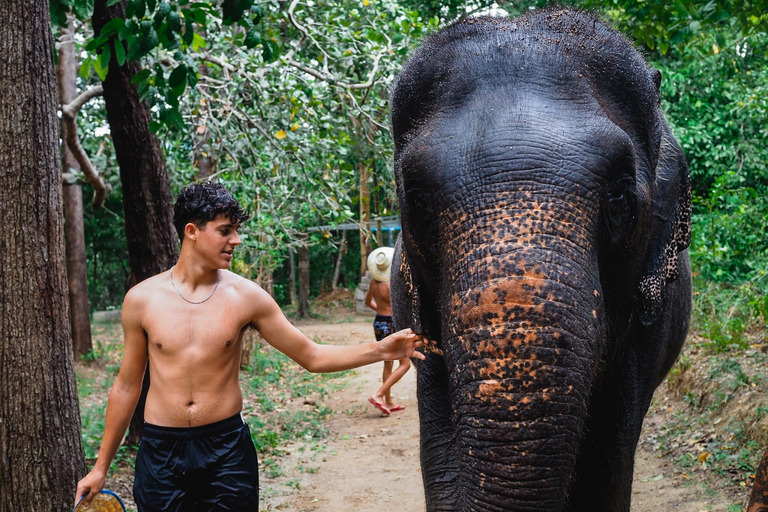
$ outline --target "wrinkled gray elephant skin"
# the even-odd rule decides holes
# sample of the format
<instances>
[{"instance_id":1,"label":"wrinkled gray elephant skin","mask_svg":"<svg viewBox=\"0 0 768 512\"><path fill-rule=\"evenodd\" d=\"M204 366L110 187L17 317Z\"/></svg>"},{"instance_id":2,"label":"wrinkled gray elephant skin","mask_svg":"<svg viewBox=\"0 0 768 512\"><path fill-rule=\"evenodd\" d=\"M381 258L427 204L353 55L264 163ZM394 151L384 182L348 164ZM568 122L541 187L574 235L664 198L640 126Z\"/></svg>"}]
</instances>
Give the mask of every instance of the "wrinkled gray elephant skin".
<instances>
[{"instance_id":1,"label":"wrinkled gray elephant skin","mask_svg":"<svg viewBox=\"0 0 768 512\"><path fill-rule=\"evenodd\" d=\"M422 467L428 511L629 511L634 451L652 395L679 353L687 331L692 301L688 249L690 237L690 182L685 159L659 108L660 76L625 39L590 14L571 10L546 10L517 19L469 18L432 36L412 56L398 77L392 92L395 167L403 229L393 267L393 307L397 328L410 327L436 341L441 354L431 352L418 369Z\"/></svg>"}]
</instances>

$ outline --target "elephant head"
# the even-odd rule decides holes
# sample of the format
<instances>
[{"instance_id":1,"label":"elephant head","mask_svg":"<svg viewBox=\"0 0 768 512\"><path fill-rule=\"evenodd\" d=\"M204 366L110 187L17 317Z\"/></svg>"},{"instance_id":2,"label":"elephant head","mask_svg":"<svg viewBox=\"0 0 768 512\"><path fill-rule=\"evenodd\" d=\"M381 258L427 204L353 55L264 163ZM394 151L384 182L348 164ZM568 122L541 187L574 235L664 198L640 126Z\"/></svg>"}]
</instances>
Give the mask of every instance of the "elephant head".
<instances>
[{"instance_id":1,"label":"elephant head","mask_svg":"<svg viewBox=\"0 0 768 512\"><path fill-rule=\"evenodd\" d=\"M397 186L403 226L393 265L392 299L396 327L410 327L437 342L440 354L428 354L418 373L422 468L429 511L629 510L634 449L654 390L674 362L687 332L691 293L687 248L690 237L690 183L685 159L659 108L660 76L624 38L590 14L568 9L539 11L519 19L470 17L432 36L411 57L396 80L391 97Z\"/></svg>"}]
</instances>

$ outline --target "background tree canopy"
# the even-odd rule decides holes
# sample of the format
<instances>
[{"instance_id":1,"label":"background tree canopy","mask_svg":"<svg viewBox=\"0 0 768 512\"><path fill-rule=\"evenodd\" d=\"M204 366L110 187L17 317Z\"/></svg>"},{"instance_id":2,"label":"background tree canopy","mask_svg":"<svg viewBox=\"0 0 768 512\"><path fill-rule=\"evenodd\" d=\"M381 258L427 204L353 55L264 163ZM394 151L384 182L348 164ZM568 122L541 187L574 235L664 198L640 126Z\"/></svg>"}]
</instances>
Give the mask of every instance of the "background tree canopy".
<instances>
[{"instance_id":1,"label":"background tree canopy","mask_svg":"<svg viewBox=\"0 0 768 512\"><path fill-rule=\"evenodd\" d=\"M152 129L160 136L173 190L195 179L216 179L225 183L254 215L246 227L238 269L254 276L277 271L278 299L288 301L285 265L289 248L314 243L326 269L339 241L338 235L307 237L307 227L360 221L360 175L372 189L373 216L395 214L388 113L388 87L405 58L427 34L459 17L487 11L517 14L551 4L540 0L513 2L456 2L452 0L227 0L220 2L128 0L125 20L116 20L96 38L90 36L88 22L79 25L81 88L98 82L111 67L132 59L141 61L142 71L133 78L138 90L152 104ZM564 2L597 11L638 44L661 73L663 106L688 157L694 185L696 211L692 255L698 277L721 287L739 289L740 311L752 320L762 318L768 307L765 298L768 243L762 235L767 213L768 151L765 144L768 107L767 1L678 0L674 2L625 0L574 0ZM86 213L90 276L92 307L119 306L126 280L125 252L116 238L103 235L119 227L119 183L99 100L87 105L79 118L85 146L116 189L105 210ZM93 8L90 0L53 0L52 11L60 23L70 10L86 22ZM358 264L351 250L343 266L341 282L355 286ZM330 287L316 281L313 290Z\"/></svg>"}]
</instances>

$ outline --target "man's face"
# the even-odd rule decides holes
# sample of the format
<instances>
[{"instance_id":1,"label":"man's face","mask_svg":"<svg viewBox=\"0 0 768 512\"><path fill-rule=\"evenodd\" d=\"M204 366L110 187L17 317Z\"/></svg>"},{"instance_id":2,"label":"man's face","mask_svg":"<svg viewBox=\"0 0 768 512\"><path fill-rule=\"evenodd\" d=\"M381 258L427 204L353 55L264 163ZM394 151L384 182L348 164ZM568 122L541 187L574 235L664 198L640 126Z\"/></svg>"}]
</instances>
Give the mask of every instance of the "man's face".
<instances>
[{"instance_id":1,"label":"man's face","mask_svg":"<svg viewBox=\"0 0 768 512\"><path fill-rule=\"evenodd\" d=\"M197 239L196 244L200 252L208 258L211 258L216 266L220 268L229 268L233 255L234 249L242 242L237 232L240 224L233 224L229 218L223 215L221 215L209 222L201 229L197 229Z\"/></svg>"}]
</instances>

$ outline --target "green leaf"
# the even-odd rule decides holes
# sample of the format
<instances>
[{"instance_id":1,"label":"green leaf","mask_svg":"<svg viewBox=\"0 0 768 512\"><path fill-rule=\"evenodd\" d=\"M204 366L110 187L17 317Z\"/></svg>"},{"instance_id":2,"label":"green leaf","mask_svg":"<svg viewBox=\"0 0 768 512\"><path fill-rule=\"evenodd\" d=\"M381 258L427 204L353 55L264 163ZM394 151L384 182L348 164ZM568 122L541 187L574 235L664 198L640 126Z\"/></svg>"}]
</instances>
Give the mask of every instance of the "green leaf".
<instances>
[{"instance_id":1,"label":"green leaf","mask_svg":"<svg viewBox=\"0 0 768 512\"><path fill-rule=\"evenodd\" d=\"M248 48L253 48L257 46L257 45L261 43L261 37L260 33L256 30L252 28L247 34L244 40L244 45Z\"/></svg>"},{"instance_id":2,"label":"green leaf","mask_svg":"<svg viewBox=\"0 0 768 512\"><path fill-rule=\"evenodd\" d=\"M69 6L67 6L63 0L49 0L49 7L51 15L51 19L54 24L61 27L66 27L68 22L67 21L67 14L69 11Z\"/></svg>"},{"instance_id":3,"label":"green leaf","mask_svg":"<svg viewBox=\"0 0 768 512\"><path fill-rule=\"evenodd\" d=\"M168 26L171 31L178 33L181 31L181 17L177 12L173 11L168 14L167 21Z\"/></svg>"},{"instance_id":4,"label":"green leaf","mask_svg":"<svg viewBox=\"0 0 768 512\"><path fill-rule=\"evenodd\" d=\"M111 7L119 3L124 0L107 0L106 5L106 7Z\"/></svg>"},{"instance_id":5,"label":"green leaf","mask_svg":"<svg viewBox=\"0 0 768 512\"><path fill-rule=\"evenodd\" d=\"M223 0L221 6L223 17L223 23L226 25L230 25L238 21L242 16L242 11L239 9L238 0Z\"/></svg>"},{"instance_id":6,"label":"green leaf","mask_svg":"<svg viewBox=\"0 0 768 512\"><path fill-rule=\"evenodd\" d=\"M73 7L74 12L78 18L82 20L86 20L92 16L93 12L94 4L94 0L75 0Z\"/></svg>"},{"instance_id":7,"label":"green leaf","mask_svg":"<svg viewBox=\"0 0 768 512\"><path fill-rule=\"evenodd\" d=\"M141 35L132 37L129 41L129 45L127 57L127 61L133 61L139 59L141 56L141 51L143 39Z\"/></svg>"},{"instance_id":8,"label":"green leaf","mask_svg":"<svg viewBox=\"0 0 768 512\"><path fill-rule=\"evenodd\" d=\"M169 85L171 88L175 88L183 84L186 85L187 75L187 66L184 64L179 64L171 73L168 80Z\"/></svg>"},{"instance_id":9,"label":"green leaf","mask_svg":"<svg viewBox=\"0 0 768 512\"><path fill-rule=\"evenodd\" d=\"M194 26L192 20L189 18L185 18L185 29L183 34L182 39L187 46L191 45L193 41L195 33L194 32Z\"/></svg>"},{"instance_id":10,"label":"green leaf","mask_svg":"<svg viewBox=\"0 0 768 512\"><path fill-rule=\"evenodd\" d=\"M141 82L145 82L150 75L151 73L152 72L148 69L143 69L132 76L131 80L131 84L135 84Z\"/></svg>"},{"instance_id":11,"label":"green leaf","mask_svg":"<svg viewBox=\"0 0 768 512\"><path fill-rule=\"evenodd\" d=\"M197 72L194 67L189 66L187 69L187 83L191 88L195 86L198 82L198 76Z\"/></svg>"},{"instance_id":12,"label":"green leaf","mask_svg":"<svg viewBox=\"0 0 768 512\"><path fill-rule=\"evenodd\" d=\"M271 39L267 39L262 42L262 49L263 47L262 56L264 61L270 63L276 61L279 56L280 51L278 46L276 42Z\"/></svg>"},{"instance_id":13,"label":"green leaf","mask_svg":"<svg viewBox=\"0 0 768 512\"><path fill-rule=\"evenodd\" d=\"M79 68L78 74L81 78L86 79L90 78L91 72L92 63L92 59L90 56L83 60Z\"/></svg>"},{"instance_id":14,"label":"green leaf","mask_svg":"<svg viewBox=\"0 0 768 512\"><path fill-rule=\"evenodd\" d=\"M161 2L158 7L154 19L156 23L160 23L170 12L170 5L165 2Z\"/></svg>"},{"instance_id":15,"label":"green leaf","mask_svg":"<svg viewBox=\"0 0 768 512\"><path fill-rule=\"evenodd\" d=\"M114 44L115 54L116 59L119 66L123 66L126 60L126 52L125 47L122 41L115 40Z\"/></svg>"},{"instance_id":16,"label":"green leaf","mask_svg":"<svg viewBox=\"0 0 768 512\"><path fill-rule=\"evenodd\" d=\"M148 53L153 49L158 46L159 42L158 34L154 27L150 27L150 28L146 36L143 40L141 50L144 55Z\"/></svg>"},{"instance_id":17,"label":"green leaf","mask_svg":"<svg viewBox=\"0 0 768 512\"><path fill-rule=\"evenodd\" d=\"M140 81L139 83L138 81L137 92L140 96L140 100L143 101L148 96L150 84L146 81Z\"/></svg>"},{"instance_id":18,"label":"green leaf","mask_svg":"<svg viewBox=\"0 0 768 512\"><path fill-rule=\"evenodd\" d=\"M125 20L121 18L113 18L103 26L99 34L99 39L104 39L108 38L116 34L125 27Z\"/></svg>"},{"instance_id":19,"label":"green leaf","mask_svg":"<svg viewBox=\"0 0 768 512\"><path fill-rule=\"evenodd\" d=\"M106 78L108 70L108 66L104 68L103 62L101 58L98 58L93 61L93 65L94 69L99 77L102 81Z\"/></svg>"},{"instance_id":20,"label":"green leaf","mask_svg":"<svg viewBox=\"0 0 768 512\"><path fill-rule=\"evenodd\" d=\"M150 13L155 11L155 9L157 4L157 0L146 0L146 4L148 9Z\"/></svg>"},{"instance_id":21,"label":"green leaf","mask_svg":"<svg viewBox=\"0 0 768 512\"><path fill-rule=\"evenodd\" d=\"M205 47L206 45L205 41L202 36L196 33L193 33L193 38L192 45L193 51L198 51L200 47Z\"/></svg>"},{"instance_id":22,"label":"green leaf","mask_svg":"<svg viewBox=\"0 0 768 512\"><path fill-rule=\"evenodd\" d=\"M176 109L169 109L165 111L165 115L163 121L169 128L173 129L182 130L185 126L183 118L180 112Z\"/></svg>"},{"instance_id":23,"label":"green leaf","mask_svg":"<svg viewBox=\"0 0 768 512\"><path fill-rule=\"evenodd\" d=\"M99 57L100 64L103 69L108 70L111 58L112 53L110 45L105 45L102 50L102 52Z\"/></svg>"},{"instance_id":24,"label":"green leaf","mask_svg":"<svg viewBox=\"0 0 768 512\"><path fill-rule=\"evenodd\" d=\"M146 10L146 5L144 0L132 0L132 8L134 17L141 19L143 18Z\"/></svg>"}]
</instances>

